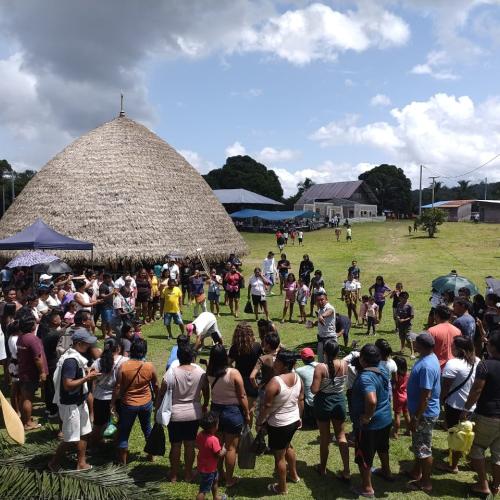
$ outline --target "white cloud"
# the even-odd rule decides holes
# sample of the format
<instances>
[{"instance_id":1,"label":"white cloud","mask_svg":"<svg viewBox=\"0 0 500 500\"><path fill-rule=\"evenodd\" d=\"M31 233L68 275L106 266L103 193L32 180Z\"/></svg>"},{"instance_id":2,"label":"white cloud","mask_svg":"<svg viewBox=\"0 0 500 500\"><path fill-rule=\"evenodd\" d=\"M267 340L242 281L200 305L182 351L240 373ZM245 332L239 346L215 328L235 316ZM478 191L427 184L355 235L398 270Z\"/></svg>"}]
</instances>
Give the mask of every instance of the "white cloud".
<instances>
[{"instance_id":1,"label":"white cloud","mask_svg":"<svg viewBox=\"0 0 500 500\"><path fill-rule=\"evenodd\" d=\"M432 51L427 56L426 63L416 65L411 69L411 73L419 75L428 75L439 80L455 80L459 77L451 71L448 66L450 61L449 57L445 51Z\"/></svg>"},{"instance_id":2,"label":"white cloud","mask_svg":"<svg viewBox=\"0 0 500 500\"><path fill-rule=\"evenodd\" d=\"M388 47L405 45L410 35L410 29L403 19L381 8L368 4L362 5L356 10L341 12L321 3L314 3L302 9L290 10L279 16L273 17L257 29L250 27L243 31L239 46L240 51L258 51L269 53L298 65L304 65L316 60L332 61L337 59L339 53L351 50L357 52L361 52L373 47L383 49Z\"/></svg>"},{"instance_id":3,"label":"white cloud","mask_svg":"<svg viewBox=\"0 0 500 500\"><path fill-rule=\"evenodd\" d=\"M383 107L392 105L391 104L391 100L387 95L383 94L377 94L371 98L370 103L371 106L378 106Z\"/></svg>"},{"instance_id":4,"label":"white cloud","mask_svg":"<svg viewBox=\"0 0 500 500\"><path fill-rule=\"evenodd\" d=\"M260 97L263 93L263 89L259 88L252 88L242 91L232 91L230 95L233 97L238 97L251 98Z\"/></svg>"},{"instance_id":5,"label":"white cloud","mask_svg":"<svg viewBox=\"0 0 500 500\"><path fill-rule=\"evenodd\" d=\"M444 177L458 176L497 155L500 138L500 95L477 104L468 96L457 97L439 92L426 101L414 101L399 109L393 109L390 113L393 119L390 123L386 121L357 125L357 117L351 116L342 121L330 123L320 128L311 135L311 139L318 141L323 146L342 144L355 144L372 146L387 154L387 161L392 161L404 168L412 175L416 175L417 165L422 164L432 168ZM497 161L487 167L488 176L495 177L500 176L500 162ZM481 179L485 174L485 170L480 170L466 177L472 180Z\"/></svg>"},{"instance_id":6,"label":"white cloud","mask_svg":"<svg viewBox=\"0 0 500 500\"><path fill-rule=\"evenodd\" d=\"M198 153L190 150L182 150L177 151L195 168L202 174L206 174L211 170L218 168L214 163L201 157Z\"/></svg>"},{"instance_id":7,"label":"white cloud","mask_svg":"<svg viewBox=\"0 0 500 500\"><path fill-rule=\"evenodd\" d=\"M273 164L281 162L288 162L297 158L299 154L298 152L290 149L283 149L279 150L272 147L264 147L256 156L258 161L262 162L265 164Z\"/></svg>"},{"instance_id":8,"label":"white cloud","mask_svg":"<svg viewBox=\"0 0 500 500\"><path fill-rule=\"evenodd\" d=\"M240 142L236 141L231 145L227 147L226 146L225 153L227 157L229 157L242 155L242 156L246 154L246 149Z\"/></svg>"}]
</instances>

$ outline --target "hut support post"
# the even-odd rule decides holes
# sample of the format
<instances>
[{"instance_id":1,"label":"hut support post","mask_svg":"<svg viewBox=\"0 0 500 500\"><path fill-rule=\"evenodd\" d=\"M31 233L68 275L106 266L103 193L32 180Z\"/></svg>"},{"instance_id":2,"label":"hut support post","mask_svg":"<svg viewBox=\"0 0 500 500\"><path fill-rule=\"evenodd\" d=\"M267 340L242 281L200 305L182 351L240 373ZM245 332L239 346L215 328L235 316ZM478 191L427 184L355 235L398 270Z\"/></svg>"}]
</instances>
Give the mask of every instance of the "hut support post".
<instances>
[{"instance_id":1,"label":"hut support post","mask_svg":"<svg viewBox=\"0 0 500 500\"><path fill-rule=\"evenodd\" d=\"M91 268L93 272L94 269L94 262L93 251L93 247L91 250Z\"/></svg>"}]
</instances>

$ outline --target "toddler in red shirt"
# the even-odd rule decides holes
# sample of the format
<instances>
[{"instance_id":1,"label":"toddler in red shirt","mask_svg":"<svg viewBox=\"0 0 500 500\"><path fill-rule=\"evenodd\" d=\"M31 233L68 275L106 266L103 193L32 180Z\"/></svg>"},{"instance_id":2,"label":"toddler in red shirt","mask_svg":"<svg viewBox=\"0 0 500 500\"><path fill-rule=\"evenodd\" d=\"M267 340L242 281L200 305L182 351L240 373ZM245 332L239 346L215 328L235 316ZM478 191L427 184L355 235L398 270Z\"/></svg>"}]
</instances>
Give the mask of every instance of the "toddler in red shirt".
<instances>
[{"instance_id":1,"label":"toddler in red shirt","mask_svg":"<svg viewBox=\"0 0 500 500\"><path fill-rule=\"evenodd\" d=\"M200 482L199 492L196 498L198 500L204 500L207 493L212 490L213 500L226 500L226 495L217 496L218 484L218 473L217 471L218 459L226 454L226 449L221 446L216 434L218 426L218 416L215 412L211 411L204 414L200 421L200 425L203 430L196 436L196 445L198 449L197 466L199 472Z\"/></svg>"},{"instance_id":2,"label":"toddler in red shirt","mask_svg":"<svg viewBox=\"0 0 500 500\"><path fill-rule=\"evenodd\" d=\"M409 377L406 359L400 356L395 356L393 359L397 367L396 379L393 385L393 399L394 421L391 438L397 439L401 423L400 424L401 414L403 414L407 430L405 435L409 435L409 429L410 421L407 404L407 385Z\"/></svg>"}]
</instances>

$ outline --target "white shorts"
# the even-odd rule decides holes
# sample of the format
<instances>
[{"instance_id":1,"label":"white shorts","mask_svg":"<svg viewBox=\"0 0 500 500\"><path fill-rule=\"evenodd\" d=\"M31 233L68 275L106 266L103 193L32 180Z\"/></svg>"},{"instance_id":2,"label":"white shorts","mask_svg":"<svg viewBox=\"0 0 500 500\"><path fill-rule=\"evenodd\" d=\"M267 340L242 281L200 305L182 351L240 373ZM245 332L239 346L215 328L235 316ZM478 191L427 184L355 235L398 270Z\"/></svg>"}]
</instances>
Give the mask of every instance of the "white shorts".
<instances>
[{"instance_id":1,"label":"white shorts","mask_svg":"<svg viewBox=\"0 0 500 500\"><path fill-rule=\"evenodd\" d=\"M64 442L79 442L81 437L91 433L92 429L87 403L85 402L79 406L75 404L71 405L58 404L59 411L59 415L62 421L62 430Z\"/></svg>"}]
</instances>

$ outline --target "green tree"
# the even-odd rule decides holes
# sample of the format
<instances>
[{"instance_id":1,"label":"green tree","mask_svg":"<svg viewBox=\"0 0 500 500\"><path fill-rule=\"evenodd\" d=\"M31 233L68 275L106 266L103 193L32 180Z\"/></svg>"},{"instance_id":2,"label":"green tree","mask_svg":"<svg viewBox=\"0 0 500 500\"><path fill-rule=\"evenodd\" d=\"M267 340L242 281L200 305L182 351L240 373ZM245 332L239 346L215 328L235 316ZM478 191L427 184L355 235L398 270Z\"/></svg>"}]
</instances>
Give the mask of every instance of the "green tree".
<instances>
[{"instance_id":1,"label":"green tree","mask_svg":"<svg viewBox=\"0 0 500 500\"><path fill-rule=\"evenodd\" d=\"M471 192L472 190L470 185L470 181L464 180L460 180L457 182L458 186L456 189L457 197L457 199L467 199L471 196Z\"/></svg>"},{"instance_id":2,"label":"green tree","mask_svg":"<svg viewBox=\"0 0 500 500\"><path fill-rule=\"evenodd\" d=\"M393 211L397 214L407 214L411 213L412 198L411 197L411 181L405 175L403 170L393 165L383 164L359 175L359 179L365 181L372 190L378 199L379 210L387 209Z\"/></svg>"},{"instance_id":3,"label":"green tree","mask_svg":"<svg viewBox=\"0 0 500 500\"><path fill-rule=\"evenodd\" d=\"M438 208L424 210L421 216L417 219L417 223L423 230L427 232L430 238L433 238L436 232L438 231L437 226L442 225L446 221L447 215L444 211Z\"/></svg>"},{"instance_id":4,"label":"green tree","mask_svg":"<svg viewBox=\"0 0 500 500\"><path fill-rule=\"evenodd\" d=\"M285 200L285 204L287 208L292 209L297 202L305 191L315 184L311 179L307 177L302 181L297 184L298 190L296 194L291 196Z\"/></svg>"},{"instance_id":5,"label":"green tree","mask_svg":"<svg viewBox=\"0 0 500 500\"><path fill-rule=\"evenodd\" d=\"M225 164L221 169L215 169L203 176L212 189L228 189L243 188L275 200L281 200L283 195L283 190L278 177L273 170L268 170L266 166L258 162L249 156L238 156L228 157Z\"/></svg>"}]
</instances>

